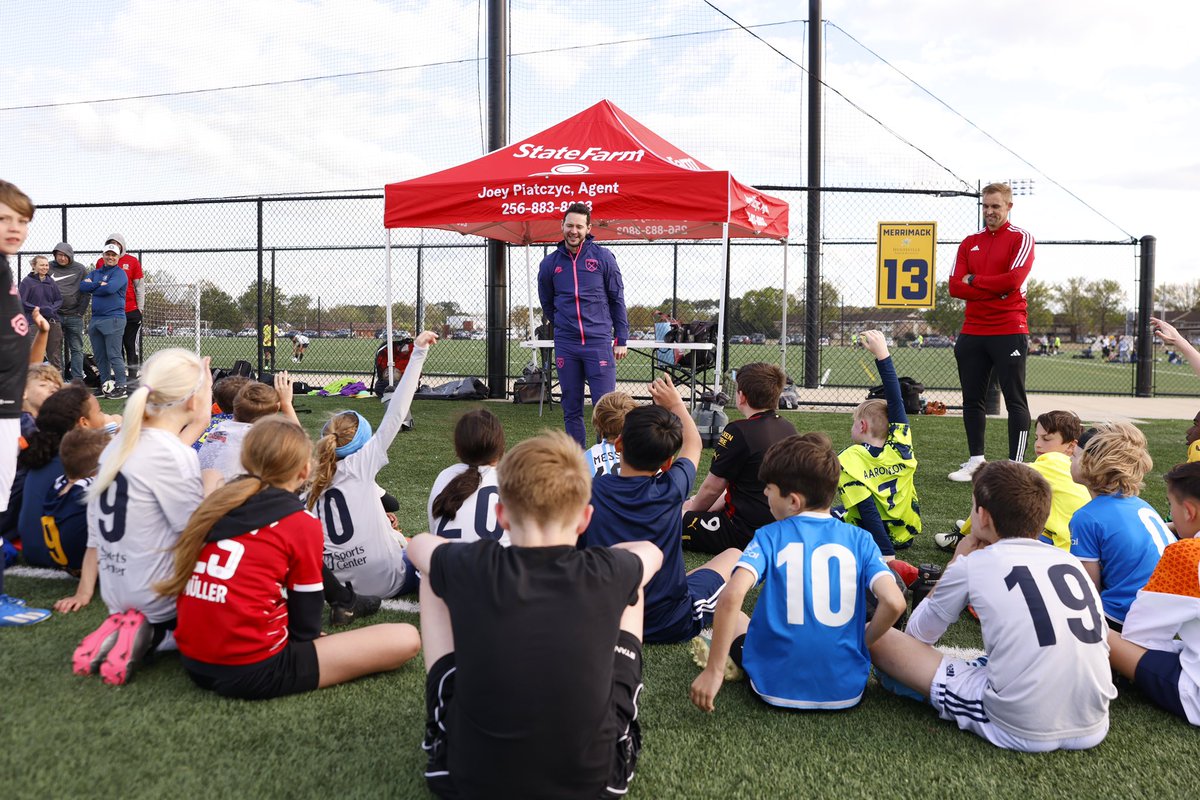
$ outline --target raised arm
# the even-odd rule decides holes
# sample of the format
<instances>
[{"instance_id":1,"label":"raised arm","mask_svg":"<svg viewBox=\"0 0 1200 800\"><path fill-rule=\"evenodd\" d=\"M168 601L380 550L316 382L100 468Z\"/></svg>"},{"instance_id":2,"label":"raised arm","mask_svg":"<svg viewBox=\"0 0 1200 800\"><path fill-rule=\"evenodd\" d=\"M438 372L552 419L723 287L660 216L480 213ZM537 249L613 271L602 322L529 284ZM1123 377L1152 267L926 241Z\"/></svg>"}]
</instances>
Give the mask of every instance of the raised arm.
<instances>
[{"instance_id":1,"label":"raised arm","mask_svg":"<svg viewBox=\"0 0 1200 800\"><path fill-rule=\"evenodd\" d=\"M1150 320L1154 335L1158 337L1164 345L1175 349L1186 358L1196 374L1200 377L1200 352L1172 325L1161 319L1151 317Z\"/></svg>"},{"instance_id":2,"label":"raised arm","mask_svg":"<svg viewBox=\"0 0 1200 800\"><path fill-rule=\"evenodd\" d=\"M661 377L649 384L648 391L654 403L673 413L681 421L683 440L678 457L689 460L693 465L697 466L702 448L702 441L694 422L678 392L675 388L669 374L664 373Z\"/></svg>"},{"instance_id":3,"label":"raised arm","mask_svg":"<svg viewBox=\"0 0 1200 800\"><path fill-rule=\"evenodd\" d=\"M882 381L887 402L889 422L905 424L909 422L905 409L901 389L884 334L877 330L869 330L862 334L860 340L865 348L874 356L879 374Z\"/></svg>"},{"instance_id":4,"label":"raised arm","mask_svg":"<svg viewBox=\"0 0 1200 800\"><path fill-rule=\"evenodd\" d=\"M378 455L377 450L386 453L409 413L414 395L419 384L424 362L430 346L438 341L438 336L431 331L424 331L416 338L409 362L399 383L393 393L379 428L360 452L367 454L363 457L373 461Z\"/></svg>"}]
</instances>

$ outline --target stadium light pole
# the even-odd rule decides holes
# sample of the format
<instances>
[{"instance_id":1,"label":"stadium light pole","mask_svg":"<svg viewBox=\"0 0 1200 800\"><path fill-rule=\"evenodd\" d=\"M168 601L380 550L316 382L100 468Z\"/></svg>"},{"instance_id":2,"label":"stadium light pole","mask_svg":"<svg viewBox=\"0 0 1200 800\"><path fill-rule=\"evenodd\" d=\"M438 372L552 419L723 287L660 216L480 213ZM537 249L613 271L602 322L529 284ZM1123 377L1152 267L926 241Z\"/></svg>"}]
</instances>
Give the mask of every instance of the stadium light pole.
<instances>
[{"instance_id":1,"label":"stadium light pole","mask_svg":"<svg viewBox=\"0 0 1200 800\"><path fill-rule=\"evenodd\" d=\"M808 141L806 285L804 365L804 384L806 388L815 388L819 385L820 359L819 344L821 249L821 207L822 103L823 99L822 86L823 38L820 0L809 0L808 117Z\"/></svg>"},{"instance_id":2,"label":"stadium light pole","mask_svg":"<svg viewBox=\"0 0 1200 800\"><path fill-rule=\"evenodd\" d=\"M489 239L487 243L487 327L486 356L487 382L490 398L504 398L507 394L507 327L508 307L507 284L507 246L503 241ZM508 31L507 0L488 0L488 149L491 153L506 145L508 125L508 106L507 37Z\"/></svg>"}]
</instances>

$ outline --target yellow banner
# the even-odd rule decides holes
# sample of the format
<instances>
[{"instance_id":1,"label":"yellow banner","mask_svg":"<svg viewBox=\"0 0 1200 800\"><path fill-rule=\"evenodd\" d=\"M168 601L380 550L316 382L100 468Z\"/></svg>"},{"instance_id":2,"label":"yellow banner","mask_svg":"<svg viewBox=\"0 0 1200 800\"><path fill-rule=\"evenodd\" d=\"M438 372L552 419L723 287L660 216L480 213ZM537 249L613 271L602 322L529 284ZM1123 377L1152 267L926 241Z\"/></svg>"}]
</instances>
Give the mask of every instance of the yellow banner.
<instances>
[{"instance_id":1,"label":"yellow banner","mask_svg":"<svg viewBox=\"0 0 1200 800\"><path fill-rule=\"evenodd\" d=\"M935 304L935 266L937 235L935 222L879 222L878 226L877 249L877 275L876 306L881 307L904 307L933 308Z\"/></svg>"}]
</instances>

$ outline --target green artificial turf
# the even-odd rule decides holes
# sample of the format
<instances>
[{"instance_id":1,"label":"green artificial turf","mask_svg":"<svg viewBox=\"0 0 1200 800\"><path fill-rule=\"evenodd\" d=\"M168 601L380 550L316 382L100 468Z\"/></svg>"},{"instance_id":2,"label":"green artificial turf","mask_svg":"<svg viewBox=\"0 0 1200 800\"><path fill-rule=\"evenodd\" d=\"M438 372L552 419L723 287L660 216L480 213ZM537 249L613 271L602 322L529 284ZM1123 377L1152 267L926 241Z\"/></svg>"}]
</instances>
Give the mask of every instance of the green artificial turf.
<instances>
[{"instance_id":1,"label":"green artificial turf","mask_svg":"<svg viewBox=\"0 0 1200 800\"><path fill-rule=\"evenodd\" d=\"M419 658L396 672L301 696L256 703L227 701L193 687L172 654L137 672L127 686L116 688L70 673L70 655L77 642L104 618L98 596L86 610L26 628L0 630L0 764L0 798L112 797L427 797L422 777L423 669ZM1196 729L1150 706L1127 684L1112 707L1110 736L1093 751L1034 756L1006 753L937 719L931 708L892 696L872 682L860 707L846 712L794 712L770 708L758 701L745 683L726 684L712 716L695 711L686 696L696 672L687 645L647 647L640 711L645 746L630 798L904 797L912 796L1057 798L1068 792L1078 796L1171 797L1194 793L1189 770L1179 766L1196 744ZM427 492L437 472L454 461L450 432L456 417L471 405L425 401L414 404L415 430L399 435L379 481L401 501L400 522L409 535L424 530ZM951 483L944 477L966 457L962 423L958 417L917 417L913 423L925 533L901 556L914 563L947 561L929 539L969 511L969 485ZM1162 421L1143 424L1156 465L1142 496L1165 512L1162 472L1183 458L1185 422ZM562 424L557 405L539 420L536 406L488 403L503 420L509 443ZM353 407L377 423L384 409L376 400L299 398L300 418L314 432L333 409ZM74 590L71 581L8 576L7 591L43 608ZM827 430L838 448L848 445L848 414L782 412L801 430ZM978 624L966 617L951 627L944 642L961 647L981 647ZM992 419L988 429L988 454L1001 459L1007 444L1004 421ZM417 621L413 614L384 611L369 621ZM705 452L699 473L705 475L712 451ZM703 559L688 555L689 568Z\"/></svg>"}]
</instances>

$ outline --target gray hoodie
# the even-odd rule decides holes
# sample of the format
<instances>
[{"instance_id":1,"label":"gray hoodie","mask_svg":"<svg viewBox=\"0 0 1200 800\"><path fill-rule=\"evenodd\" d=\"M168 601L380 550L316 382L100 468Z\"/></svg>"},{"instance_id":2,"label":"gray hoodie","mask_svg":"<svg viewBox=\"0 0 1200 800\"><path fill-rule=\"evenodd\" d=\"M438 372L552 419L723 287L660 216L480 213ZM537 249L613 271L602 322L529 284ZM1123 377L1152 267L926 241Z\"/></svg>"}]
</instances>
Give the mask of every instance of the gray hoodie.
<instances>
[{"instance_id":1,"label":"gray hoodie","mask_svg":"<svg viewBox=\"0 0 1200 800\"><path fill-rule=\"evenodd\" d=\"M87 311L91 295L79 292L80 281L88 274L86 268L74 258L73 248L67 242L60 242L54 249L55 253L62 252L71 260L67 266L60 266L55 258L51 258L49 276L56 283L64 301L59 312L65 316L81 316Z\"/></svg>"}]
</instances>

